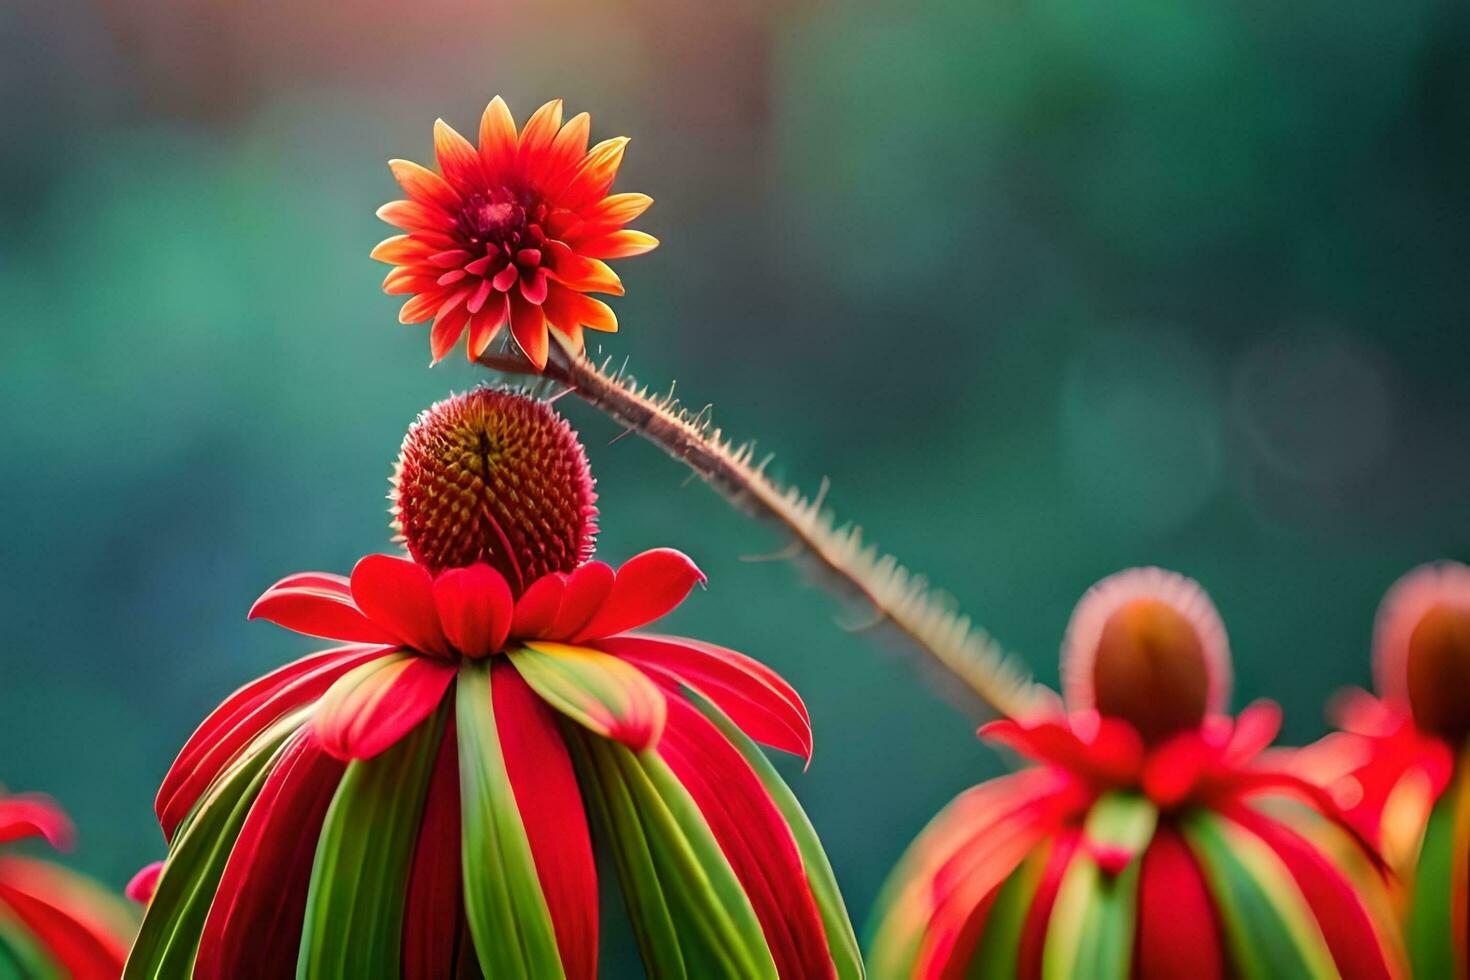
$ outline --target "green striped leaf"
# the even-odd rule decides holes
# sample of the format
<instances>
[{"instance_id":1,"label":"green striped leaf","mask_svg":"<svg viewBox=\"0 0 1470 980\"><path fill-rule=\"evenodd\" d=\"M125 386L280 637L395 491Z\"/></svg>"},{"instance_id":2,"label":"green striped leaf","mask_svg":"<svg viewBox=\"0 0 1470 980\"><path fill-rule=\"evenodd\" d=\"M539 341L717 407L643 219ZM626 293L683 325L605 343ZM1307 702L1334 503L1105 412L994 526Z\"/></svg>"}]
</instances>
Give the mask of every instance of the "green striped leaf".
<instances>
[{"instance_id":1,"label":"green striped leaf","mask_svg":"<svg viewBox=\"0 0 1470 980\"><path fill-rule=\"evenodd\" d=\"M663 898L685 976L698 978L776 978L774 963L751 905L695 803L665 763L653 752L636 755L612 740L586 737L582 743L604 793L624 800L623 818L636 821L658 889ZM674 959L664 950L654 950L654 962L660 968ZM628 828L615 823L609 830L610 837L628 836Z\"/></svg>"},{"instance_id":2,"label":"green striped leaf","mask_svg":"<svg viewBox=\"0 0 1470 980\"><path fill-rule=\"evenodd\" d=\"M1339 976L1326 943L1305 899L1285 865L1263 841L1226 818L1207 811L1194 811L1182 823L1181 830L1203 869L1224 923L1232 961L1241 977L1268 980L1281 977L1332 978Z\"/></svg>"},{"instance_id":3,"label":"green striped leaf","mask_svg":"<svg viewBox=\"0 0 1470 980\"><path fill-rule=\"evenodd\" d=\"M548 906L542 893L531 849L506 769L493 711L490 670L487 661L467 661L461 668L457 683L456 710L461 791L462 839L466 913L481 967L487 977L564 977Z\"/></svg>"},{"instance_id":4,"label":"green striped leaf","mask_svg":"<svg viewBox=\"0 0 1470 980\"><path fill-rule=\"evenodd\" d=\"M249 810L288 738L298 731L306 719L306 711L297 711L277 721L236 757L207 790L178 832L122 974L126 980L186 975L190 973L208 911L230 853Z\"/></svg>"},{"instance_id":5,"label":"green striped leaf","mask_svg":"<svg viewBox=\"0 0 1470 980\"><path fill-rule=\"evenodd\" d=\"M65 980L66 975L30 931L1 900L0 903L0 977L4 980Z\"/></svg>"},{"instance_id":6,"label":"green striped leaf","mask_svg":"<svg viewBox=\"0 0 1470 980\"><path fill-rule=\"evenodd\" d=\"M329 806L318 841L310 880L297 972L299 978L384 977L399 975L402 921L412 857L434 761L444 730L447 706L441 706L435 714L382 754L349 763Z\"/></svg>"},{"instance_id":7,"label":"green striped leaf","mask_svg":"<svg viewBox=\"0 0 1470 980\"><path fill-rule=\"evenodd\" d=\"M684 691L689 700L718 727L722 734L734 745L754 771L787 823L796 841L808 882L820 913L829 949L840 980L859 980L865 974L858 942L831 866L814 828L797 799L761 749L712 702L691 688L685 687Z\"/></svg>"},{"instance_id":8,"label":"green striped leaf","mask_svg":"<svg viewBox=\"0 0 1470 980\"><path fill-rule=\"evenodd\" d=\"M1422 843L1414 876L1412 896L1406 928L1407 947L1414 975L1424 977L1455 977L1457 956L1454 939L1452 899L1456 874L1465 874L1465 868L1456 866L1455 847L1457 830L1470 816L1466 805L1470 781L1465 778L1463 765L1458 775L1432 809Z\"/></svg>"}]
</instances>

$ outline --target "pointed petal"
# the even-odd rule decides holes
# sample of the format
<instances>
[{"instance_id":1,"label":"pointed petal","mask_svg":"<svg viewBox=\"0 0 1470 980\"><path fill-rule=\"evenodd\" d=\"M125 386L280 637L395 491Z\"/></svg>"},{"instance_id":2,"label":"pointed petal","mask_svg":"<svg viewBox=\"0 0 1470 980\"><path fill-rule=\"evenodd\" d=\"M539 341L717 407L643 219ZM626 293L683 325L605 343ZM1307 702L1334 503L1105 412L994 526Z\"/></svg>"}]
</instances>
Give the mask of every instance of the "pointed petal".
<instances>
[{"instance_id":1,"label":"pointed petal","mask_svg":"<svg viewBox=\"0 0 1470 980\"><path fill-rule=\"evenodd\" d=\"M54 848L66 850L72 846L75 835L72 823L58 805L48 797L40 794L16 794L8 796L0 796L0 844L36 836L42 837Z\"/></svg>"},{"instance_id":2,"label":"pointed petal","mask_svg":"<svg viewBox=\"0 0 1470 980\"><path fill-rule=\"evenodd\" d=\"M466 325L470 320L470 315L463 305L446 303L441 309L434 322L430 334L431 357L434 363L438 363L450 352L463 333Z\"/></svg>"},{"instance_id":3,"label":"pointed petal","mask_svg":"<svg viewBox=\"0 0 1470 980\"><path fill-rule=\"evenodd\" d=\"M418 203L443 210L457 209L462 203L460 193L439 175L411 161L395 159L389 161L389 166L396 180L411 199Z\"/></svg>"},{"instance_id":4,"label":"pointed petal","mask_svg":"<svg viewBox=\"0 0 1470 980\"><path fill-rule=\"evenodd\" d=\"M397 637L406 646L424 653L445 657L449 654L447 641L440 626L434 601L431 575L426 569L409 559L380 554L363 557L354 567L351 577L353 599L364 614Z\"/></svg>"},{"instance_id":5,"label":"pointed petal","mask_svg":"<svg viewBox=\"0 0 1470 980\"><path fill-rule=\"evenodd\" d=\"M377 217L389 224L411 233L441 234L452 230L455 225L454 219L440 210L415 201L397 200L383 205L376 211Z\"/></svg>"},{"instance_id":6,"label":"pointed petal","mask_svg":"<svg viewBox=\"0 0 1470 980\"><path fill-rule=\"evenodd\" d=\"M618 276L608 265L600 260L581 255L563 243L552 241L547 243L546 251L551 259L546 266L553 279L574 290L582 292L595 292L623 296L624 289Z\"/></svg>"},{"instance_id":7,"label":"pointed petal","mask_svg":"<svg viewBox=\"0 0 1470 980\"><path fill-rule=\"evenodd\" d=\"M591 561L577 568L567 577L566 586L556 619L546 633L547 637L563 640L577 633L597 612L609 594L615 581L615 573L611 567L601 561Z\"/></svg>"},{"instance_id":8,"label":"pointed petal","mask_svg":"<svg viewBox=\"0 0 1470 980\"><path fill-rule=\"evenodd\" d=\"M508 319L510 307L508 298L502 294L495 294L480 311L472 316L470 338L467 348L470 361L476 361L483 354Z\"/></svg>"},{"instance_id":9,"label":"pointed petal","mask_svg":"<svg viewBox=\"0 0 1470 980\"><path fill-rule=\"evenodd\" d=\"M359 609L350 596L333 584L320 585L298 575L270 587L254 604L246 615L249 620L262 619L301 634L356 643L397 645L397 637L375 624Z\"/></svg>"},{"instance_id":10,"label":"pointed petal","mask_svg":"<svg viewBox=\"0 0 1470 980\"><path fill-rule=\"evenodd\" d=\"M139 869L125 886L124 893L129 899L140 904L145 905L150 901L156 889L158 880L164 867L164 861L154 861Z\"/></svg>"},{"instance_id":11,"label":"pointed petal","mask_svg":"<svg viewBox=\"0 0 1470 980\"><path fill-rule=\"evenodd\" d=\"M837 977L824 930L793 835L745 759L698 710L679 697L668 699L669 722L656 750L699 808L755 911L779 974L809 978Z\"/></svg>"},{"instance_id":12,"label":"pointed petal","mask_svg":"<svg viewBox=\"0 0 1470 980\"><path fill-rule=\"evenodd\" d=\"M529 685L555 709L590 730L641 751L656 743L663 730L667 709L665 696L647 676L627 662L594 650L553 643L537 642L509 651L510 660Z\"/></svg>"},{"instance_id":13,"label":"pointed petal","mask_svg":"<svg viewBox=\"0 0 1470 980\"><path fill-rule=\"evenodd\" d=\"M196 980L226 980L248 970L260 976L289 976L295 972L312 866L323 821L344 770L344 764L326 753L303 731L291 739L265 781L242 826L223 873L203 929L193 975Z\"/></svg>"},{"instance_id":14,"label":"pointed petal","mask_svg":"<svg viewBox=\"0 0 1470 980\"><path fill-rule=\"evenodd\" d=\"M400 234L388 238L379 243L370 253L370 257L375 260L395 265L409 265L424 261L434 252L433 248L406 234Z\"/></svg>"},{"instance_id":15,"label":"pointed petal","mask_svg":"<svg viewBox=\"0 0 1470 980\"><path fill-rule=\"evenodd\" d=\"M544 104L533 114L520 134L518 154L520 164L524 169L533 166L539 157L548 151L561 125L563 106L562 100L556 99Z\"/></svg>"},{"instance_id":16,"label":"pointed petal","mask_svg":"<svg viewBox=\"0 0 1470 980\"><path fill-rule=\"evenodd\" d=\"M649 195L638 193L621 193L608 196L582 210L579 215L583 222L584 236L605 234L618 229L639 217L654 203Z\"/></svg>"},{"instance_id":17,"label":"pointed petal","mask_svg":"<svg viewBox=\"0 0 1470 980\"><path fill-rule=\"evenodd\" d=\"M594 647L631 662L653 676L691 687L716 704L746 735L763 744L810 760L812 745L811 725L799 695L778 675L745 655L721 648L670 638L623 636L598 641Z\"/></svg>"},{"instance_id":18,"label":"pointed petal","mask_svg":"<svg viewBox=\"0 0 1470 980\"><path fill-rule=\"evenodd\" d=\"M326 752L343 761L371 758L393 746L436 710L455 675L454 665L426 657L403 654L393 654L359 666L338 679L317 704L311 725Z\"/></svg>"},{"instance_id":19,"label":"pointed petal","mask_svg":"<svg viewBox=\"0 0 1470 980\"><path fill-rule=\"evenodd\" d=\"M469 142L442 119L437 119L434 126L434 143L436 156L445 181L454 188L466 189L476 187L483 182L479 155Z\"/></svg>"},{"instance_id":20,"label":"pointed petal","mask_svg":"<svg viewBox=\"0 0 1470 980\"><path fill-rule=\"evenodd\" d=\"M529 175L532 182L542 187L547 196L553 200L573 177L577 167L586 152L590 129L590 116L584 112L575 116L563 125L546 152Z\"/></svg>"},{"instance_id":21,"label":"pointed petal","mask_svg":"<svg viewBox=\"0 0 1470 980\"><path fill-rule=\"evenodd\" d=\"M594 259L617 259L645 254L656 248L660 242L655 237L640 231L625 229L593 238L580 238L575 244L576 251L580 254Z\"/></svg>"},{"instance_id":22,"label":"pointed petal","mask_svg":"<svg viewBox=\"0 0 1470 980\"><path fill-rule=\"evenodd\" d=\"M502 662L494 665L491 686L496 723L508 777L526 832L541 889L553 923L563 969L570 980L595 980L597 973L598 927L598 889L595 865L583 803L568 752L552 712L510 665Z\"/></svg>"},{"instance_id":23,"label":"pointed petal","mask_svg":"<svg viewBox=\"0 0 1470 980\"><path fill-rule=\"evenodd\" d=\"M382 647L350 647L307 656L241 688L211 713L186 743L161 784L154 807L167 840L173 841L177 828L212 783L257 736L288 713L320 697L343 674L365 662L385 655L388 651Z\"/></svg>"},{"instance_id":24,"label":"pointed petal","mask_svg":"<svg viewBox=\"0 0 1470 980\"><path fill-rule=\"evenodd\" d=\"M510 628L514 605L511 589L502 576L487 564L478 563L469 567L449 569L438 576L433 585L435 603L443 630L450 643L464 655L474 657L483 656L498 651L503 645Z\"/></svg>"},{"instance_id":25,"label":"pointed petal","mask_svg":"<svg viewBox=\"0 0 1470 980\"><path fill-rule=\"evenodd\" d=\"M607 637L648 624L662 617L682 603L694 586L706 582L706 577L689 557L674 549L663 548L649 550L631 558L618 569L611 588L590 621L578 630L571 641L578 643L588 639Z\"/></svg>"},{"instance_id":26,"label":"pointed petal","mask_svg":"<svg viewBox=\"0 0 1470 980\"><path fill-rule=\"evenodd\" d=\"M538 370L544 370L548 356L548 340L545 316L540 306L529 303L519 292L509 293L511 333L523 352Z\"/></svg>"},{"instance_id":27,"label":"pointed petal","mask_svg":"<svg viewBox=\"0 0 1470 980\"><path fill-rule=\"evenodd\" d=\"M504 100L498 94L487 106L482 116L479 132L479 153L486 176L497 181L502 178L514 159L518 138L515 122Z\"/></svg>"},{"instance_id":28,"label":"pointed petal","mask_svg":"<svg viewBox=\"0 0 1470 980\"><path fill-rule=\"evenodd\" d=\"M579 165L576 173L561 198L562 206L575 210L580 210L593 204L605 196L615 180L629 140L625 137L617 137L599 143L588 152Z\"/></svg>"},{"instance_id":29,"label":"pointed petal","mask_svg":"<svg viewBox=\"0 0 1470 980\"><path fill-rule=\"evenodd\" d=\"M488 661L464 661L456 688L456 715L462 801L462 846L466 913L481 968L487 977L555 977L563 973L556 935L522 813L509 777L501 737L508 725L496 716L493 686L503 671L490 672Z\"/></svg>"},{"instance_id":30,"label":"pointed petal","mask_svg":"<svg viewBox=\"0 0 1470 980\"><path fill-rule=\"evenodd\" d=\"M566 588L566 576L561 573L552 573L535 580L516 603L511 632L513 636L538 638L548 635L551 627L558 615Z\"/></svg>"}]
</instances>

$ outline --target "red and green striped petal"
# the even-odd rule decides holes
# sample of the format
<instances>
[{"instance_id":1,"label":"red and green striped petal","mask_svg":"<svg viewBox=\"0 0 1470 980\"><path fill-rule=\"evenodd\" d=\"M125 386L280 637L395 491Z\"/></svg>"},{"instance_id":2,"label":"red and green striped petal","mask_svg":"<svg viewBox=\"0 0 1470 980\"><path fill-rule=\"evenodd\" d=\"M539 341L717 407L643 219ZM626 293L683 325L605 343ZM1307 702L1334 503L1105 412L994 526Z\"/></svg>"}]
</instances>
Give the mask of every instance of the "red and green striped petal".
<instances>
[{"instance_id":1,"label":"red and green striped petal","mask_svg":"<svg viewBox=\"0 0 1470 980\"><path fill-rule=\"evenodd\" d=\"M1229 961L1237 974L1246 980L1282 977L1331 978L1338 976L1331 954L1304 896L1293 879L1290 870L1265 841L1228 818L1209 811L1195 811L1182 820L1182 831L1204 872L1223 922Z\"/></svg>"},{"instance_id":2,"label":"red and green striped petal","mask_svg":"<svg viewBox=\"0 0 1470 980\"><path fill-rule=\"evenodd\" d=\"M205 921L232 848L250 810L285 742L305 721L305 712L298 711L281 719L254 739L226 768L180 825L122 975L127 980L150 980L162 976L187 976L191 971Z\"/></svg>"},{"instance_id":3,"label":"red and green striped petal","mask_svg":"<svg viewBox=\"0 0 1470 980\"><path fill-rule=\"evenodd\" d=\"M577 732L571 740L584 786L615 855L621 885L648 973L656 977L763 978L774 980L777 972L755 911L702 813L667 764L651 752L637 756L616 742Z\"/></svg>"},{"instance_id":4,"label":"red and green striped petal","mask_svg":"<svg viewBox=\"0 0 1470 980\"><path fill-rule=\"evenodd\" d=\"M832 868L813 826L793 793L767 758L734 720L721 711L716 703L686 689L686 693L692 704L702 712L741 755L759 780L766 794L780 812L797 846L808 886L819 911L829 954L840 980L859 980L864 974L858 943Z\"/></svg>"},{"instance_id":5,"label":"red and green striped petal","mask_svg":"<svg viewBox=\"0 0 1470 980\"><path fill-rule=\"evenodd\" d=\"M1048 924L1042 964L1043 977L1093 976L1100 978L1127 978L1131 971L1138 897L1139 857L1155 832L1158 814L1149 800L1136 794L1114 793L1097 800L1087 816L1080 848L1064 874Z\"/></svg>"},{"instance_id":6,"label":"red and green striped petal","mask_svg":"<svg viewBox=\"0 0 1470 980\"><path fill-rule=\"evenodd\" d=\"M1135 946L1134 973L1138 980L1169 980L1186 975L1201 980L1220 980L1228 973L1218 916L1200 868L1180 833L1170 822L1160 826L1143 857L1139 886L1137 935Z\"/></svg>"},{"instance_id":7,"label":"red and green striped petal","mask_svg":"<svg viewBox=\"0 0 1470 980\"><path fill-rule=\"evenodd\" d=\"M481 660L463 663L456 689L456 721L460 775L463 865L465 910L480 965L487 977L565 977L549 907L541 887L535 859L511 781L497 727L490 665Z\"/></svg>"},{"instance_id":8,"label":"red and green striped petal","mask_svg":"<svg viewBox=\"0 0 1470 980\"><path fill-rule=\"evenodd\" d=\"M57 960L4 902L0 900L0 976L19 978L27 980L66 980L66 976Z\"/></svg>"},{"instance_id":9,"label":"red and green striped petal","mask_svg":"<svg viewBox=\"0 0 1470 980\"><path fill-rule=\"evenodd\" d=\"M640 669L615 657L593 649L546 642L536 642L508 651L510 662L535 692L552 707L594 733L622 743L638 751L656 743L664 727L667 709L665 694Z\"/></svg>"},{"instance_id":10,"label":"red and green striped petal","mask_svg":"<svg viewBox=\"0 0 1470 980\"><path fill-rule=\"evenodd\" d=\"M418 830L408 883L403 920L402 973L404 980L434 980L457 975L464 915L460 846L461 832L457 736L454 714L450 712L440 742Z\"/></svg>"},{"instance_id":11,"label":"red and green striped petal","mask_svg":"<svg viewBox=\"0 0 1470 980\"><path fill-rule=\"evenodd\" d=\"M1014 977L1018 975L1021 941L1026 921L1055 844L1045 842L1030 853L993 894L993 898L976 910L976 914L956 942L955 954L943 976L959 978L975 975L987 977Z\"/></svg>"},{"instance_id":12,"label":"red and green striped petal","mask_svg":"<svg viewBox=\"0 0 1470 980\"><path fill-rule=\"evenodd\" d=\"M295 972L312 869L323 820L343 774L344 764L325 752L305 728L293 735L269 773L242 826L226 864L201 935L193 976L197 980L227 980L238 975L246 963L260 976L288 976Z\"/></svg>"},{"instance_id":13,"label":"red and green striped petal","mask_svg":"<svg viewBox=\"0 0 1470 980\"><path fill-rule=\"evenodd\" d=\"M113 980L119 975L136 923L136 916L120 901L90 881L63 868L41 861L12 856L0 859L0 907L8 910L8 917L33 938L43 955L73 980ZM0 925L0 945L8 931ZM3 961L0 957L0 975L4 975Z\"/></svg>"},{"instance_id":14,"label":"red and green striped petal","mask_svg":"<svg viewBox=\"0 0 1470 980\"><path fill-rule=\"evenodd\" d=\"M325 751L344 761L370 759L393 745L435 711L456 675L456 667L444 661L405 653L392 653L357 666L337 679L316 706L311 726Z\"/></svg>"},{"instance_id":15,"label":"red and green striped petal","mask_svg":"<svg viewBox=\"0 0 1470 980\"><path fill-rule=\"evenodd\" d=\"M404 911L411 861L447 710L441 710L390 749L374 757L349 763L327 810L313 862L296 973L299 978L327 978L396 976L400 969Z\"/></svg>"}]
</instances>

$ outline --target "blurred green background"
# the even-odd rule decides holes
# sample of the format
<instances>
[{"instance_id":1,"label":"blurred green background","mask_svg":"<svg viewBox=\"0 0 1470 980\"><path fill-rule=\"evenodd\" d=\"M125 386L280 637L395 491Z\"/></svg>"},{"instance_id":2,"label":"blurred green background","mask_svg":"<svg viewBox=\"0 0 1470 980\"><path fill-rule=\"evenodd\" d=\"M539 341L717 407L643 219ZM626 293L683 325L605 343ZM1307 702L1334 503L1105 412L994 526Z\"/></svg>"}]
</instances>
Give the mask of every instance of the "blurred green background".
<instances>
[{"instance_id":1,"label":"blurred green background","mask_svg":"<svg viewBox=\"0 0 1470 980\"><path fill-rule=\"evenodd\" d=\"M152 791L190 730L232 688L314 645L243 616L264 586L296 569L346 570L360 554L388 548L385 483L402 432L421 406L484 378L456 356L430 372L424 327L400 327L368 249L391 232L372 213L396 193L385 159L427 159L437 114L470 133L489 96L504 93L520 120L553 95L593 114L594 137L633 136L620 187L659 199L639 225L664 241L651 256L623 262L622 332L601 345L632 368L777 453L774 472L809 488L831 477L830 503L915 569L926 572L1048 681L1070 606L1093 580L1129 564L1158 563L1195 576L1213 593L1230 629L1239 677L1235 704L1268 694L1285 704L1289 741L1316 737L1330 692L1368 679L1368 638L1377 598L1398 573L1427 558L1470 556L1470 344L1465 343L1470 222L1470 7L1457 2L1224 4L1212 0L811 2L329 3L324 0L12 0L0 9L0 430L5 532L0 550L0 781L58 796L81 825L76 864L116 885L163 849L151 812ZM945 801L1003 764L905 660L840 627L858 621L784 564L741 561L782 543L747 524L655 450L567 399L600 479L605 559L667 544L692 553L711 577L669 626L750 652L777 667L806 695L817 731L813 766L785 768L823 835L858 920L904 845Z\"/></svg>"}]
</instances>

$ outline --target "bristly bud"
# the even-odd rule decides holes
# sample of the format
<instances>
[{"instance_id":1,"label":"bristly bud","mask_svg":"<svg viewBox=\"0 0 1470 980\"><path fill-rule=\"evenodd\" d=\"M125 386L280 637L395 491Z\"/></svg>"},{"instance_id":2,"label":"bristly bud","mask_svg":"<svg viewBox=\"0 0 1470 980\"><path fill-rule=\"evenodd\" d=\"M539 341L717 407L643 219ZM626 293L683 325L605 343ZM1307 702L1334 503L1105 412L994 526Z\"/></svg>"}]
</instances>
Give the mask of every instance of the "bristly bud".
<instances>
[{"instance_id":1,"label":"bristly bud","mask_svg":"<svg viewBox=\"0 0 1470 980\"><path fill-rule=\"evenodd\" d=\"M1100 714L1128 721L1146 741L1153 742L1199 727L1208 714L1222 712L1228 699L1229 655L1223 626L1209 598L1192 580L1158 569L1131 569L1097 583L1079 603L1068 630L1063 663L1065 690L1070 710L1095 708Z\"/></svg>"},{"instance_id":2,"label":"bristly bud","mask_svg":"<svg viewBox=\"0 0 1470 980\"><path fill-rule=\"evenodd\" d=\"M434 572L484 562L498 570L518 594L538 578L551 572L570 572L591 556L597 528L594 481L582 446L571 427L547 403L514 391L483 388L447 398L421 413L404 438L392 483L394 525L414 559Z\"/></svg>"}]
</instances>

